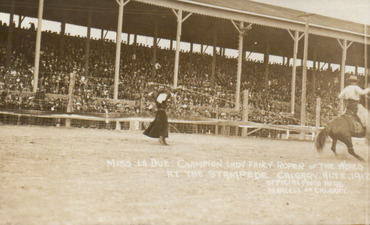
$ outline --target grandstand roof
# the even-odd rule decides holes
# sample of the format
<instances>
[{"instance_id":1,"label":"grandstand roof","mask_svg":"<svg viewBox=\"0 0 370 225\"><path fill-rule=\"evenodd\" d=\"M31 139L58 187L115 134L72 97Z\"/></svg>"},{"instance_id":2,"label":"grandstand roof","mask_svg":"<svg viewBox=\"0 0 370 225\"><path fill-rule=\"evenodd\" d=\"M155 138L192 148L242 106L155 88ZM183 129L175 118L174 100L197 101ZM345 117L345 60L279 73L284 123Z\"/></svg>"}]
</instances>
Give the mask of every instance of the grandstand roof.
<instances>
[{"instance_id":1,"label":"grandstand roof","mask_svg":"<svg viewBox=\"0 0 370 225\"><path fill-rule=\"evenodd\" d=\"M181 40L185 42L213 45L214 28L217 32L218 46L234 49L238 49L238 34L230 20L241 21L253 23L252 28L244 39L244 50L265 53L266 43L270 44L270 54L291 57L293 50L293 41L286 29L304 31L305 20L302 16L306 12L245 0L133 0L124 7L123 32L148 36L153 36L155 24L158 24L158 37L175 40L176 36L176 18L171 9L183 9L186 15L189 11L193 13L183 24ZM317 15L310 18L310 30L308 59L312 60L316 50L316 59L322 62L341 64L342 50L336 38L345 39L355 42L347 49L347 65L356 65L363 66L364 62L364 25L353 22ZM64 21L71 24L86 26L88 13L92 12L92 27L115 31L117 27L118 7L116 0L46 0L44 4L43 19L55 21ZM37 18L38 0L15 0L15 14ZM0 0L0 11L9 13L12 0ZM299 47L298 57L302 59L303 51L303 38ZM367 35L370 31L367 25ZM368 34L368 43L370 43L370 38Z\"/></svg>"}]
</instances>

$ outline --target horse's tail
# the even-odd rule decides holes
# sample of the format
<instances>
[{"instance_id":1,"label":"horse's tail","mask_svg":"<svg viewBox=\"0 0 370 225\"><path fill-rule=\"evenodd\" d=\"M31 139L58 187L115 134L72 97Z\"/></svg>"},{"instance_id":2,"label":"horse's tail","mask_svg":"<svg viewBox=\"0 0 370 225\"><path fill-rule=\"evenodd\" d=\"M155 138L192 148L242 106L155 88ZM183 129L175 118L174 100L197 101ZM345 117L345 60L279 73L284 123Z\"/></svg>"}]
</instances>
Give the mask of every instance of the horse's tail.
<instances>
[{"instance_id":1,"label":"horse's tail","mask_svg":"<svg viewBox=\"0 0 370 225\"><path fill-rule=\"evenodd\" d=\"M315 143L316 149L318 153L322 153L323 149L323 148L325 145L327 136L328 136L330 131L330 127L327 127L325 128L319 132L319 134L317 135Z\"/></svg>"}]
</instances>

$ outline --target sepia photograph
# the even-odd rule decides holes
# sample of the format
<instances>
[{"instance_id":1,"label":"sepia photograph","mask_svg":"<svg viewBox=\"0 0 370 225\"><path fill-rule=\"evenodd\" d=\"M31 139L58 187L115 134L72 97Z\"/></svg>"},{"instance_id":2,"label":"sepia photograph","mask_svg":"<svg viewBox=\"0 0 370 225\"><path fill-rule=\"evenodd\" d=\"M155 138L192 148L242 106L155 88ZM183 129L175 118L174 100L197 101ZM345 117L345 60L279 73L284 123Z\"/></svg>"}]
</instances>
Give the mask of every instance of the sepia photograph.
<instances>
[{"instance_id":1,"label":"sepia photograph","mask_svg":"<svg viewBox=\"0 0 370 225\"><path fill-rule=\"evenodd\" d=\"M369 79L370 27L370 0L0 0L0 225L186 225L273 225L370 224L370 83Z\"/></svg>"}]
</instances>

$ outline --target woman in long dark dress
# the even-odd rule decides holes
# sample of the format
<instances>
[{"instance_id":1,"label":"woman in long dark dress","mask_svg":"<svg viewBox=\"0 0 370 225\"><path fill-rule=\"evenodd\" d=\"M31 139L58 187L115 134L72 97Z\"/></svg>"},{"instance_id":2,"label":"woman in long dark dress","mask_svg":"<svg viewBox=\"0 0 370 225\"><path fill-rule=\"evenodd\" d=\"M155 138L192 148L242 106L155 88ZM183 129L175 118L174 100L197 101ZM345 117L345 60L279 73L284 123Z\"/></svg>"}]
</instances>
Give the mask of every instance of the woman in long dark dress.
<instances>
[{"instance_id":1,"label":"woman in long dark dress","mask_svg":"<svg viewBox=\"0 0 370 225\"><path fill-rule=\"evenodd\" d=\"M144 132L143 134L149 137L154 138L159 138L159 142L164 145L167 145L166 140L165 140L168 136L168 121L166 113L167 104L167 100L171 97L171 93L170 92L163 89L159 89L158 93L152 93L151 95L154 99L157 108L156 115L154 120L150 125Z\"/></svg>"}]
</instances>

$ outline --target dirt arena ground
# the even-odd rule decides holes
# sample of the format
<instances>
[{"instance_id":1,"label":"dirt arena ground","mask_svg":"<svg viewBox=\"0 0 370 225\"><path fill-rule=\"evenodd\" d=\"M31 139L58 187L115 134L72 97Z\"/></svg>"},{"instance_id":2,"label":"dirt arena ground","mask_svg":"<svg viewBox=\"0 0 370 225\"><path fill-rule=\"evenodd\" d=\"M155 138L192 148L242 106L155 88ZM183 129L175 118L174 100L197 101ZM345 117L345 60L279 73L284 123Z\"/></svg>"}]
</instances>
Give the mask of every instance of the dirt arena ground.
<instances>
[{"instance_id":1,"label":"dirt arena ground","mask_svg":"<svg viewBox=\"0 0 370 225\"><path fill-rule=\"evenodd\" d=\"M335 158L327 145L322 155L317 156L312 142L184 134L171 134L168 140L169 146L162 146L154 139L147 138L138 132L75 128L70 129L62 128L27 126L0 126L0 224L363 224L369 222L369 162L359 162L348 154L344 145L338 144L339 157ZM368 159L368 147L361 140L355 143L355 152Z\"/></svg>"}]
</instances>

